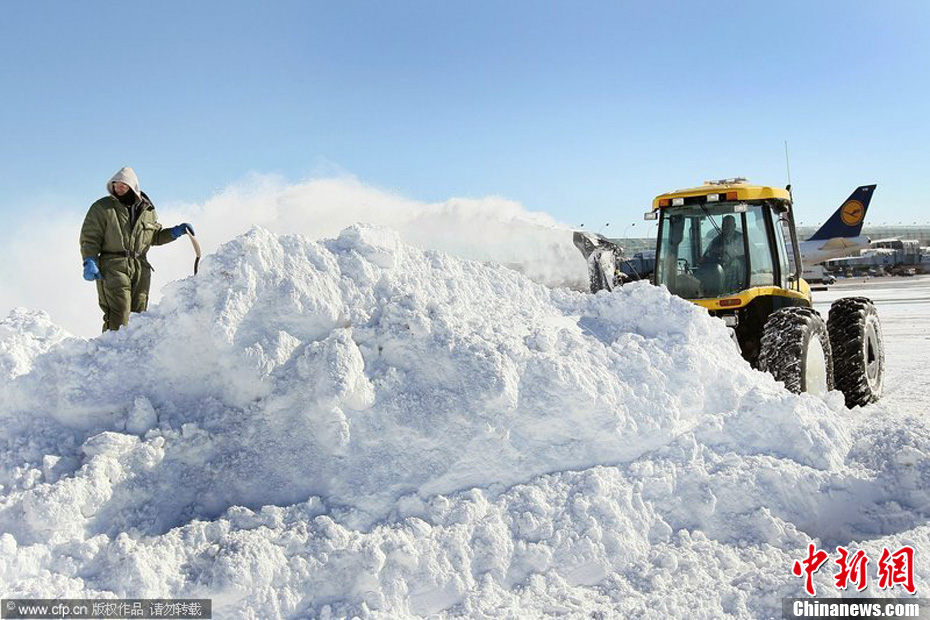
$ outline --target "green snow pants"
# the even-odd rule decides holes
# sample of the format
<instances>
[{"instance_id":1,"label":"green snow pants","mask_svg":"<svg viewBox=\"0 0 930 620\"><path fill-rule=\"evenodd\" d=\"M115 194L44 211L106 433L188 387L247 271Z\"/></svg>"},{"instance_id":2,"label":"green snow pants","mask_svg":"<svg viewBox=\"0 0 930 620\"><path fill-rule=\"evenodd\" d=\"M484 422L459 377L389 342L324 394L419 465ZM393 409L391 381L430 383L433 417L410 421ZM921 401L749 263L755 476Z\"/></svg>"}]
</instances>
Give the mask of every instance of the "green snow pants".
<instances>
[{"instance_id":1,"label":"green snow pants","mask_svg":"<svg viewBox=\"0 0 930 620\"><path fill-rule=\"evenodd\" d=\"M97 281L98 302L103 313L103 331L117 330L122 326L128 324L131 312L144 312L147 308L152 269L144 257L136 258L129 258L121 256L101 256L99 264L103 278Z\"/></svg>"}]
</instances>

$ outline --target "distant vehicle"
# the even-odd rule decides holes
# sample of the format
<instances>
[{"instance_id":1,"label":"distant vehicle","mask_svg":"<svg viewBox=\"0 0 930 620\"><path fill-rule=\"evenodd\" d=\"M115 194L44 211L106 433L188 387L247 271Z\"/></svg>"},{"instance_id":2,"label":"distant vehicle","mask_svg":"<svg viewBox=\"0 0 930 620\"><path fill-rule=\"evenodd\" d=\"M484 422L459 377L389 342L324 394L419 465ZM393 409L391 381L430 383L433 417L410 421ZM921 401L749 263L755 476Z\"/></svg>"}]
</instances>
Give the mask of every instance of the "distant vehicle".
<instances>
[{"instance_id":1,"label":"distant vehicle","mask_svg":"<svg viewBox=\"0 0 930 620\"><path fill-rule=\"evenodd\" d=\"M618 266L620 270L628 276L631 281L639 280L643 279L647 280L651 279L655 265L655 250L648 250L635 253L631 258L623 259Z\"/></svg>"},{"instance_id":2,"label":"distant vehicle","mask_svg":"<svg viewBox=\"0 0 930 620\"><path fill-rule=\"evenodd\" d=\"M900 276L911 277L916 275L916 269L912 268L908 268L903 270L900 272Z\"/></svg>"},{"instance_id":3,"label":"distant vehicle","mask_svg":"<svg viewBox=\"0 0 930 620\"><path fill-rule=\"evenodd\" d=\"M812 284L817 284L830 285L835 284L836 278L820 264L810 266L805 266L802 272L802 277L808 282Z\"/></svg>"},{"instance_id":4,"label":"distant vehicle","mask_svg":"<svg viewBox=\"0 0 930 620\"><path fill-rule=\"evenodd\" d=\"M800 241L799 246L802 259L802 264L806 267L819 264L826 260L858 254L860 250L868 248L871 241L867 236L861 235L861 231L867 210L876 186L874 184L859 187L847 198L820 229L807 240Z\"/></svg>"}]
</instances>

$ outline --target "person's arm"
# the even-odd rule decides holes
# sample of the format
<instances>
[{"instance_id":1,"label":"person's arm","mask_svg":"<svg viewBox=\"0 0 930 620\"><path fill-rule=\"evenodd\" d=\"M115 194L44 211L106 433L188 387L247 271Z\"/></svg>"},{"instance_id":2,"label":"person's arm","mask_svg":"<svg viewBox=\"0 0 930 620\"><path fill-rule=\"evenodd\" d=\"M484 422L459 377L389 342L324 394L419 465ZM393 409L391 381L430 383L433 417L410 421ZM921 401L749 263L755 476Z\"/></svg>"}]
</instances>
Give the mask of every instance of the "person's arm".
<instances>
[{"instance_id":1,"label":"person's arm","mask_svg":"<svg viewBox=\"0 0 930 620\"><path fill-rule=\"evenodd\" d=\"M173 241L183 234L177 231L178 227L168 228L163 228L157 219L157 215L153 209L153 213L154 223L157 229L153 236L152 245L161 245L169 243Z\"/></svg>"},{"instance_id":2,"label":"person's arm","mask_svg":"<svg viewBox=\"0 0 930 620\"><path fill-rule=\"evenodd\" d=\"M103 278L96 260L102 249L106 224L101 210L95 203L89 210L83 223L80 235L80 246L84 279L90 281Z\"/></svg>"},{"instance_id":3,"label":"person's arm","mask_svg":"<svg viewBox=\"0 0 930 620\"><path fill-rule=\"evenodd\" d=\"M152 245L162 245L174 241L176 237L172 233L172 229L166 229L161 226L161 224L156 221L157 232L154 234L153 238Z\"/></svg>"},{"instance_id":4,"label":"person's arm","mask_svg":"<svg viewBox=\"0 0 930 620\"><path fill-rule=\"evenodd\" d=\"M722 237L718 235L710 242L702 257L702 262L709 260L718 261L722 258L721 246L723 241Z\"/></svg>"},{"instance_id":5,"label":"person's arm","mask_svg":"<svg viewBox=\"0 0 930 620\"><path fill-rule=\"evenodd\" d=\"M160 229L153 240L153 245L158 245L172 241L186 234L196 235L192 226L193 225L187 223L183 223L168 229ZM167 235L167 240L162 240L165 235Z\"/></svg>"},{"instance_id":6,"label":"person's arm","mask_svg":"<svg viewBox=\"0 0 930 620\"><path fill-rule=\"evenodd\" d=\"M82 259L88 258L92 258L96 259L102 249L105 231L105 223L102 211L95 203L90 208L86 216L81 229L80 238L80 249Z\"/></svg>"}]
</instances>

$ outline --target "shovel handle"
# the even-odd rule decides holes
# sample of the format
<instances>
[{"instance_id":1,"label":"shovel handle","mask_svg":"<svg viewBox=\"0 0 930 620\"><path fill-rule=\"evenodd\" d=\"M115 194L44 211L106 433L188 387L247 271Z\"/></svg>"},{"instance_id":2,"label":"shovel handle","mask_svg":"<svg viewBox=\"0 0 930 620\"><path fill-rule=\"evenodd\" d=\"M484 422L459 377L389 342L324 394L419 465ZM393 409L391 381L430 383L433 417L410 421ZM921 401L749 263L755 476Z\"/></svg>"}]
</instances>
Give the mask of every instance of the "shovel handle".
<instances>
[{"instance_id":1,"label":"shovel handle","mask_svg":"<svg viewBox=\"0 0 930 620\"><path fill-rule=\"evenodd\" d=\"M194 272L195 276L198 272L199 264L202 254L201 246L200 245L194 234L193 234L188 229L186 233L190 240L195 251Z\"/></svg>"}]
</instances>

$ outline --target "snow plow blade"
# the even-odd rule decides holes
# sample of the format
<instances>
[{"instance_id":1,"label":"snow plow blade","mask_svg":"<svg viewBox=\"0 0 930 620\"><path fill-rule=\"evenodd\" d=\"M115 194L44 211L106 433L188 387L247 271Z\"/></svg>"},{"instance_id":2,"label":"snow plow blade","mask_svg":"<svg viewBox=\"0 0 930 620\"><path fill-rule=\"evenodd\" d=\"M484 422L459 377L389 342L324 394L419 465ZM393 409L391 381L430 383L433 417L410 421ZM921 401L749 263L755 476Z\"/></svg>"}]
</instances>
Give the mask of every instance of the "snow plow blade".
<instances>
[{"instance_id":1,"label":"snow plow blade","mask_svg":"<svg viewBox=\"0 0 930 620\"><path fill-rule=\"evenodd\" d=\"M573 231L573 242L587 261L590 291L594 293L605 289L610 291L623 284L629 278L619 268L624 252L621 247L600 234L583 231Z\"/></svg>"}]
</instances>

